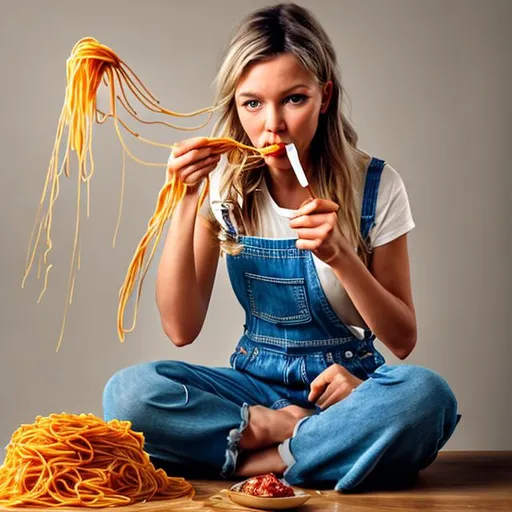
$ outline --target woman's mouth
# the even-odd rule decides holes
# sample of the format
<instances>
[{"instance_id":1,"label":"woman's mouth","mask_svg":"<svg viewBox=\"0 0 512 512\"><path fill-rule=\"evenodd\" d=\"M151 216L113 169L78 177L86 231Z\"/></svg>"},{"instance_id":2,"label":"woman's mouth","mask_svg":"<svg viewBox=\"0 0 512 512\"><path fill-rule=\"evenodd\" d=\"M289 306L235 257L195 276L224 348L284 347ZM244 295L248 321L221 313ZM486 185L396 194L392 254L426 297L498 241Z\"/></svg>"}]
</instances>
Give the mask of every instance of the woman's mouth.
<instances>
[{"instance_id":1,"label":"woman's mouth","mask_svg":"<svg viewBox=\"0 0 512 512\"><path fill-rule=\"evenodd\" d=\"M285 145L284 143L280 143L276 145L280 146L278 147L279 148L267 154L264 156L280 157L286 154L286 150Z\"/></svg>"}]
</instances>

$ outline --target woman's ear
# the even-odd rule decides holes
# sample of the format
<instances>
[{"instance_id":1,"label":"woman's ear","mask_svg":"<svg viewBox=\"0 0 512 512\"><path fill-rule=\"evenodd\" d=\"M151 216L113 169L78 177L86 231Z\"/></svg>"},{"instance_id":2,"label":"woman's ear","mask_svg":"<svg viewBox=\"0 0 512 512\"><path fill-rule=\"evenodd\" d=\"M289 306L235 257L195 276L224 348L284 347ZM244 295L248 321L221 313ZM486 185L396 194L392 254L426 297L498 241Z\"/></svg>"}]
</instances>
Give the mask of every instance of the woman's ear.
<instances>
[{"instance_id":1,"label":"woman's ear","mask_svg":"<svg viewBox=\"0 0 512 512\"><path fill-rule=\"evenodd\" d=\"M324 114L327 110L332 96L333 85L332 81L328 81L323 87L322 98L320 113Z\"/></svg>"}]
</instances>

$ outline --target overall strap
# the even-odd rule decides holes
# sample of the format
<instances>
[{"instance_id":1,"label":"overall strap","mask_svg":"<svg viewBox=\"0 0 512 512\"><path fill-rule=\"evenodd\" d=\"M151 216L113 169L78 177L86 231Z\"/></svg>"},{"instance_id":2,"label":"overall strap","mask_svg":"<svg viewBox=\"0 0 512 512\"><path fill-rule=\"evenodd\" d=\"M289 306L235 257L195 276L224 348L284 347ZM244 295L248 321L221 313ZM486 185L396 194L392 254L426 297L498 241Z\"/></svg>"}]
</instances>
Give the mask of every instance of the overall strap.
<instances>
[{"instance_id":1,"label":"overall strap","mask_svg":"<svg viewBox=\"0 0 512 512\"><path fill-rule=\"evenodd\" d=\"M375 224L376 207L380 182L382 173L385 163L383 160L373 157L368 168L367 173L363 198L361 213L360 230L363 239L366 243L371 229ZM365 339L370 340L370 341L375 339L375 335L369 329L365 329Z\"/></svg>"},{"instance_id":2,"label":"overall strap","mask_svg":"<svg viewBox=\"0 0 512 512\"><path fill-rule=\"evenodd\" d=\"M361 213L360 229L363 240L367 240L370 230L375 224L375 218L377 201L380 181L385 162L377 158L373 157L368 168L365 185Z\"/></svg>"}]
</instances>

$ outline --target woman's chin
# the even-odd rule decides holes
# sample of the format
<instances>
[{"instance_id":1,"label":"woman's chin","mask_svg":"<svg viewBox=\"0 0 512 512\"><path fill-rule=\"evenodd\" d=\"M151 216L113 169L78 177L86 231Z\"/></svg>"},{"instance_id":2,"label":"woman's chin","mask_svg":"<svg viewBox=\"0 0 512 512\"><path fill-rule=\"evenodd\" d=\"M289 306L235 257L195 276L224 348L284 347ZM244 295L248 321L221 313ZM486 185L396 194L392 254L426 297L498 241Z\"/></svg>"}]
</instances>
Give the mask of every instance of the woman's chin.
<instances>
[{"instance_id":1,"label":"woman's chin","mask_svg":"<svg viewBox=\"0 0 512 512\"><path fill-rule=\"evenodd\" d=\"M287 171L291 169L291 165L288 159L286 154L278 156L269 155L264 157L265 162L268 167L280 171Z\"/></svg>"}]
</instances>

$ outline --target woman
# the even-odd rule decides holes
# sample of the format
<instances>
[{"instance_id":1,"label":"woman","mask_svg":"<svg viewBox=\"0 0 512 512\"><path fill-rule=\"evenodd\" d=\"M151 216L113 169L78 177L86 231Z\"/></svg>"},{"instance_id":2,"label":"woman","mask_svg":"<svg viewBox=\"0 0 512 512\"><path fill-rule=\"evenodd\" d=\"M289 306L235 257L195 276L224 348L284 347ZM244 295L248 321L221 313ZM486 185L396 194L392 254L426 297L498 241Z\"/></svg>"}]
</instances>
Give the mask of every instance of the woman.
<instances>
[{"instance_id":1,"label":"woman","mask_svg":"<svg viewBox=\"0 0 512 512\"><path fill-rule=\"evenodd\" d=\"M259 166L249 168L234 154L221 164L201 138L184 140L171 155L168 172L177 174L189 187L171 221L158 272L157 302L166 335L179 347L195 341L206 317L220 252L225 252L232 286L247 315L243 334L230 360L231 368L210 368L177 361L162 361L126 368L112 377L104 392L105 418L129 419L146 437L146 449L153 459L185 468L209 468L225 477L243 477L270 472L282 474L291 485L331 485L338 490L354 489L371 476L390 474L405 477L428 465L451 435L458 421L455 398L445 381L430 369L404 365L388 366L373 344L375 336L402 360L408 356L416 344L416 322L411 290L406 235L414 226L403 182L390 166L358 149L356 133L342 112L342 88L332 43L309 11L294 4L283 4L253 12L237 28L217 78L220 117L213 133L259 147L279 143L294 143L316 198L299 185L284 151L265 157ZM218 167L212 178L210 202L196 215L202 181Z\"/></svg>"}]
</instances>

